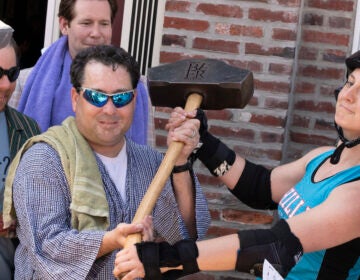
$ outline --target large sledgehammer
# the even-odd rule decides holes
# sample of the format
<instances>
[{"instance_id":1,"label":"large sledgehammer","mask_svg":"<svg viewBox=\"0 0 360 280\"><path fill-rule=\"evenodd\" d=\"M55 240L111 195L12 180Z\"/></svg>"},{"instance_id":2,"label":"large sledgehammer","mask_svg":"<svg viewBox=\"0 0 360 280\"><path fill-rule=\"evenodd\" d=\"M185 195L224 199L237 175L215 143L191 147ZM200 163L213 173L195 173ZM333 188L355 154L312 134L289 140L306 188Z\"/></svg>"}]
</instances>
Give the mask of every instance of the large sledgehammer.
<instances>
[{"instance_id":1,"label":"large sledgehammer","mask_svg":"<svg viewBox=\"0 0 360 280\"><path fill-rule=\"evenodd\" d=\"M200 107L206 109L243 108L249 101L253 94L253 75L250 71L231 66L222 61L211 59L188 59L173 63L150 68L148 74L149 90L152 103L155 106L170 107L182 106L186 111L191 111ZM140 222L145 216L150 215L161 192L174 167L176 160L182 149L184 144L181 142L173 142L169 147L157 172L139 206L133 220L134 224ZM125 247L126 247L141 241L141 234L134 234L128 236Z\"/></svg>"}]
</instances>

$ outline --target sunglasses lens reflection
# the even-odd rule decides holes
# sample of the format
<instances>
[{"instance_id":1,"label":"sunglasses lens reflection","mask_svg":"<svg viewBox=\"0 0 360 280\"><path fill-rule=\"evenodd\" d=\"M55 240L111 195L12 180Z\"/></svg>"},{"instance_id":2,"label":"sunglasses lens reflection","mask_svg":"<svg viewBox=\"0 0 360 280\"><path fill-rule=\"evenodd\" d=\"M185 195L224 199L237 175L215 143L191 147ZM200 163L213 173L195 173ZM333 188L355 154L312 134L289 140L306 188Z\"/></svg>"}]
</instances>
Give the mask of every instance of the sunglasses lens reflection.
<instances>
[{"instance_id":1,"label":"sunglasses lens reflection","mask_svg":"<svg viewBox=\"0 0 360 280\"><path fill-rule=\"evenodd\" d=\"M123 107L128 104L133 100L134 96L134 95L133 91L124 92L116 94L109 96L103 93L99 92L95 90L89 89L85 88L87 89L83 89L84 97L89 103L97 107L103 107L107 102L109 98L111 98L115 107L119 108Z\"/></svg>"}]
</instances>

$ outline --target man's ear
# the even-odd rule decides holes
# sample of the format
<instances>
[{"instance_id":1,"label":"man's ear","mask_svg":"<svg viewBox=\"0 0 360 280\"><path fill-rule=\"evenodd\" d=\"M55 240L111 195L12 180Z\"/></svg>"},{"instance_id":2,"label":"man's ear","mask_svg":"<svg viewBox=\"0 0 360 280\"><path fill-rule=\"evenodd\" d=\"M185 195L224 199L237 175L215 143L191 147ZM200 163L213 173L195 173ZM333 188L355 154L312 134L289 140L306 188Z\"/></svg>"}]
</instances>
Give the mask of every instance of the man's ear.
<instances>
[{"instance_id":1,"label":"man's ear","mask_svg":"<svg viewBox=\"0 0 360 280\"><path fill-rule=\"evenodd\" d=\"M61 17L63 16L59 17L59 27L62 35L68 35L68 33L69 21L63 17Z\"/></svg>"},{"instance_id":2,"label":"man's ear","mask_svg":"<svg viewBox=\"0 0 360 280\"><path fill-rule=\"evenodd\" d=\"M78 99L80 96L80 95L74 87L72 87L71 90L71 96L72 106L73 112L76 112L77 102L78 104Z\"/></svg>"}]
</instances>

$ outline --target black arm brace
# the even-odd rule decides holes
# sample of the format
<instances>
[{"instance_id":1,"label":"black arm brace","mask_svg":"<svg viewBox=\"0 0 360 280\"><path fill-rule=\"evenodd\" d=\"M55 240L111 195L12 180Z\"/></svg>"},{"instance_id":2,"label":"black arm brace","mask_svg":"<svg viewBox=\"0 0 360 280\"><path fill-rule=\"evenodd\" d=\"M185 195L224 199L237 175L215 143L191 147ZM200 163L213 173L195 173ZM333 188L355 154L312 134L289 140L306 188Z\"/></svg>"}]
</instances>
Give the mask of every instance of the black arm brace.
<instances>
[{"instance_id":1,"label":"black arm brace","mask_svg":"<svg viewBox=\"0 0 360 280\"><path fill-rule=\"evenodd\" d=\"M212 175L217 176L222 176L226 174L229 170L235 161L236 155L234 151L217 138L208 132L207 118L203 110L197 108L197 113L195 118L200 121L200 126L199 130L201 146L195 153L195 159L199 158L208 169Z\"/></svg>"},{"instance_id":2,"label":"black arm brace","mask_svg":"<svg viewBox=\"0 0 360 280\"><path fill-rule=\"evenodd\" d=\"M143 264L145 271L145 280L161 280L159 279L168 280L177 279L186 275L195 273L199 271L197 263L198 251L196 242L192 240L182 240L172 245L166 242L162 242L158 243L154 242L143 242L135 244L139 258ZM160 267L176 267L181 265L183 266L183 270L176 269L170 270L161 275Z\"/></svg>"},{"instance_id":3,"label":"black arm brace","mask_svg":"<svg viewBox=\"0 0 360 280\"><path fill-rule=\"evenodd\" d=\"M271 170L266 169L262 166L254 164L246 160L245 166L241 176L239 180L233 190L230 190L232 194L236 196L240 200L244 203L253 208L258 209L276 209L278 205L272 200L271 189L271 184L270 180Z\"/></svg>"},{"instance_id":4,"label":"black arm brace","mask_svg":"<svg viewBox=\"0 0 360 280\"><path fill-rule=\"evenodd\" d=\"M259 277L262 277L262 268L265 258L284 278L290 270L299 260L303 253L303 249L299 240L291 231L286 221L282 219L272 228L268 229L246 230L238 232L240 243L240 249L238 252L235 270L239 271L251 273Z\"/></svg>"}]
</instances>

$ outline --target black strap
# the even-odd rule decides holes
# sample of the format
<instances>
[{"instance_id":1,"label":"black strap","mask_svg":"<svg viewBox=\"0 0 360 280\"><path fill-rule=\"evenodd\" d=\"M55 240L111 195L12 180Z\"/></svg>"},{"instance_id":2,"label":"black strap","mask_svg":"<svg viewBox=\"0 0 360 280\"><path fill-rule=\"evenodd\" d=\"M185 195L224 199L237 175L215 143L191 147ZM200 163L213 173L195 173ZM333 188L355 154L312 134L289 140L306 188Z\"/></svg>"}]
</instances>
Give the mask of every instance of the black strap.
<instances>
[{"instance_id":1,"label":"black strap","mask_svg":"<svg viewBox=\"0 0 360 280\"><path fill-rule=\"evenodd\" d=\"M161 279L161 273L159 265L159 247L157 243L151 242L144 242L135 244L136 246L138 255L143 264L145 272L145 276L144 279L146 280Z\"/></svg>"},{"instance_id":2,"label":"black strap","mask_svg":"<svg viewBox=\"0 0 360 280\"><path fill-rule=\"evenodd\" d=\"M137 252L140 259L144 266L145 272L145 280L177 279L186 275L195 273L199 271L197 263L198 251L196 242L192 240L182 240L173 245L166 242L162 242L158 243L154 242L146 242L136 243ZM170 270L162 275L161 276L160 267L177 267L181 265L183 266L183 270Z\"/></svg>"},{"instance_id":3,"label":"black strap","mask_svg":"<svg viewBox=\"0 0 360 280\"><path fill-rule=\"evenodd\" d=\"M191 170L192 168L192 163L189 161L186 162L186 163L182 165L174 166L173 171L172 169L172 173L179 173Z\"/></svg>"}]
</instances>

